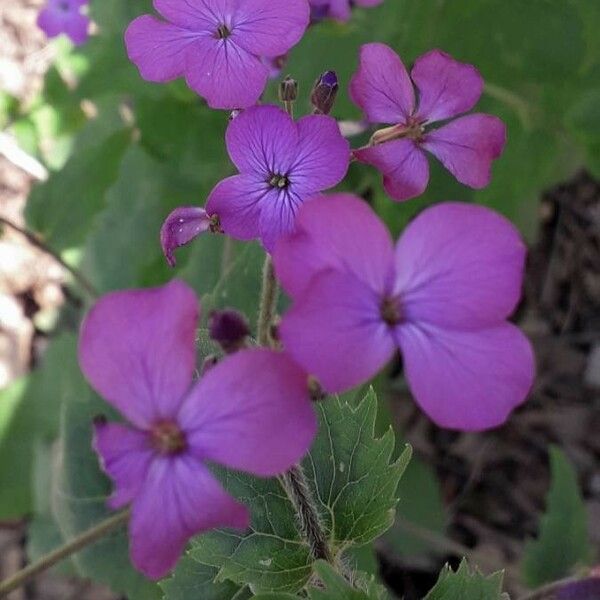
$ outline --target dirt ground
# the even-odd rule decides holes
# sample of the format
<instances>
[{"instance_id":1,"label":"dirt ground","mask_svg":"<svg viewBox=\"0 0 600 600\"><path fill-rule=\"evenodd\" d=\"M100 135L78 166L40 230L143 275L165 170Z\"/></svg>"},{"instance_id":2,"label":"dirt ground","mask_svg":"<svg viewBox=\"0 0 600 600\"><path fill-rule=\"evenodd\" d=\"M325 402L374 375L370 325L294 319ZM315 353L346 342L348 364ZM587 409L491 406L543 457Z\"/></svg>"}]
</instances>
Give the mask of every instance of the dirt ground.
<instances>
[{"instance_id":1,"label":"dirt ground","mask_svg":"<svg viewBox=\"0 0 600 600\"><path fill-rule=\"evenodd\" d=\"M379 549L387 581L408 600L421 597L434 581L443 561L466 552L486 570L506 568L510 590L521 592L517 582L518 566L525 542L536 533L548 486L548 445L559 444L576 466L585 495L593 543L600 547L600 345L600 185L582 172L574 180L547 193L541 203L539 244L531 251L526 294L517 319L535 342L539 373L532 399L514 415L505 427L486 435L449 433L436 428L417 410L407 394L399 393L394 416L419 456L431 464L440 478L443 494L450 511L449 535L437 541L439 557L424 564L399 563L390 557L384 545ZM0 233L0 389L30 369L43 349L45 327L63 301L64 272L52 257L39 251L14 229L6 226ZM0 0L0 87L27 103L39 88L52 54L34 23L41 2L37 0ZM47 574L26 589L12 593L9 600L110 600L115 598L105 589ZM0 154L0 217L23 227L23 206L35 178ZM22 522L0 523L0 577L8 576L24 564L25 527Z\"/></svg>"}]
</instances>

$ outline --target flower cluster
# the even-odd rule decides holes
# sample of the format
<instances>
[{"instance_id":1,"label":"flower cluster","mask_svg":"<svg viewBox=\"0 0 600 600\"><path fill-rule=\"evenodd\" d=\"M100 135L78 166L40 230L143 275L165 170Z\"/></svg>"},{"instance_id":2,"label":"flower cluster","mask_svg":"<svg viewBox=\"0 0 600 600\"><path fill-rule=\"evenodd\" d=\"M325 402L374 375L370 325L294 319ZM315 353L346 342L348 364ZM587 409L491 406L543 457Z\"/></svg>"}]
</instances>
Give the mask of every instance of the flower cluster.
<instances>
[{"instance_id":1,"label":"flower cluster","mask_svg":"<svg viewBox=\"0 0 600 600\"><path fill-rule=\"evenodd\" d=\"M88 0L48 0L47 4L43 10L39 13L37 22L39 27L43 30L48 37L55 37L63 33L67 35L75 45L80 45L86 42L88 38L89 18L82 13L82 8L87 5Z\"/></svg>"},{"instance_id":2,"label":"flower cluster","mask_svg":"<svg viewBox=\"0 0 600 600\"><path fill-rule=\"evenodd\" d=\"M505 143L505 127L497 117L479 114L461 116L472 109L482 93L483 82L477 70L435 49L416 60L410 77L399 57L384 44L368 44L361 49L359 69L350 83L350 95L371 123L390 125L374 133L368 146L351 151L331 113L339 86L333 71L319 77L311 94L313 114L295 120L290 109L298 92L294 81L286 78L282 96L287 112L274 105L256 105L268 80L268 66L298 42L309 22L309 0L153 0L163 20L147 14L133 21L125 34L128 53L144 78L162 83L182 76L214 108L238 108L225 133L228 153L238 172L215 185L204 208L184 206L170 214L161 229L161 246L170 265L175 266L174 251L201 233L219 232L241 240L259 239L273 260L278 280L293 301L278 327L278 342L270 348L250 348L251 327L242 315L227 310L211 315L210 333L227 355L192 381L197 366L194 343L199 310L195 296L185 284L175 281L161 288L111 293L100 300L83 323L79 363L92 386L127 419L131 425L96 423L95 447L116 488L109 505L114 508L131 504L131 553L134 564L150 577L159 578L172 568L190 536L217 526L247 527L249 510L227 494L207 466L211 462L266 478L286 471L307 452L317 428L309 397L317 379L322 389L334 394L368 381L400 350L407 379L417 402L438 425L454 429L479 430L497 426L526 398L534 377L534 358L528 339L508 320L520 298L526 249L516 229L504 218L482 206L449 202L432 206L415 218L395 245L383 223L363 200L348 194L322 194L344 180L352 156L383 171L385 188L395 200L405 200L424 192L429 175L425 150L435 155L460 182L478 188L489 183L492 160L499 156ZM312 7L325 7L331 17L347 20L352 3L348 0L311 0ZM380 0L356 0L356 5L375 6Z\"/></svg>"}]
</instances>

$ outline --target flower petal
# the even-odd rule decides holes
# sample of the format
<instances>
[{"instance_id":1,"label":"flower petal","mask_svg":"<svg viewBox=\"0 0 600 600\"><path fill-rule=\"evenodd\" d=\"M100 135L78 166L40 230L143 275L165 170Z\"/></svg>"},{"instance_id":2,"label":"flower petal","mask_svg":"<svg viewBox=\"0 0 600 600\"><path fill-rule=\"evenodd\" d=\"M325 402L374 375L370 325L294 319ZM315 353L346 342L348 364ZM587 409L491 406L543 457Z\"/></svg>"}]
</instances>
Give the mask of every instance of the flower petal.
<instances>
[{"instance_id":1,"label":"flower petal","mask_svg":"<svg viewBox=\"0 0 600 600\"><path fill-rule=\"evenodd\" d=\"M259 225L260 237L263 245L267 251L272 252L276 243L283 235L291 233L295 228L296 215L303 202L303 198L294 192L293 189L277 190L273 189L264 197L260 204L261 210Z\"/></svg>"},{"instance_id":2,"label":"flower petal","mask_svg":"<svg viewBox=\"0 0 600 600\"><path fill-rule=\"evenodd\" d=\"M448 203L437 204L425 210L406 228L396 247L396 292L401 295L406 319L413 321L422 321L450 328L471 329L491 326L505 319L512 313L520 299L526 253L526 247L517 229L504 217L485 207L463 203Z\"/></svg>"},{"instance_id":3,"label":"flower petal","mask_svg":"<svg viewBox=\"0 0 600 600\"><path fill-rule=\"evenodd\" d=\"M390 235L383 223L363 200L349 194L336 194L329 196L323 196L304 203L296 218L296 232L280 240L273 254L277 275L287 293L294 297L304 292L315 274L326 269L333 269L353 274L374 291L383 294L387 289L392 276L393 262L393 247Z\"/></svg>"},{"instance_id":4,"label":"flower petal","mask_svg":"<svg viewBox=\"0 0 600 600\"><path fill-rule=\"evenodd\" d=\"M456 178L460 182L473 188L479 189L488 185L491 178L491 162L502 154L506 140L506 128L503 122L495 116L484 114L472 114L454 120L442 127L427 134L422 146L437 157L443 164Z\"/></svg>"},{"instance_id":5,"label":"flower petal","mask_svg":"<svg viewBox=\"0 0 600 600\"><path fill-rule=\"evenodd\" d=\"M76 46L84 44L88 39L89 18L82 14L73 14L65 22L64 30L66 34Z\"/></svg>"},{"instance_id":6,"label":"flower petal","mask_svg":"<svg viewBox=\"0 0 600 600\"><path fill-rule=\"evenodd\" d=\"M397 124L406 122L413 112L415 103L413 86L405 67L400 58L389 46L379 43L371 43L362 46L360 50L360 59L358 71L353 76L350 85L350 94L354 103L361 108L370 122L375 123Z\"/></svg>"},{"instance_id":7,"label":"flower petal","mask_svg":"<svg viewBox=\"0 0 600 600\"><path fill-rule=\"evenodd\" d=\"M411 139L399 139L371 147L355 150L354 154L359 161L372 165L382 172L384 187L387 192L394 200L403 201L419 196L425 191L429 180L429 167L426 156Z\"/></svg>"},{"instance_id":8,"label":"flower petal","mask_svg":"<svg viewBox=\"0 0 600 600\"><path fill-rule=\"evenodd\" d=\"M299 42L308 26L310 17L310 9L306 0L245 0L240 2L235 14L232 33L236 44L255 55L272 57L284 54L293 46Z\"/></svg>"},{"instance_id":9,"label":"flower petal","mask_svg":"<svg viewBox=\"0 0 600 600\"><path fill-rule=\"evenodd\" d=\"M50 38L55 37L61 34L64 29L64 16L59 11L46 8L39 12L37 19L37 26Z\"/></svg>"},{"instance_id":10,"label":"flower petal","mask_svg":"<svg viewBox=\"0 0 600 600\"><path fill-rule=\"evenodd\" d=\"M226 132L226 139L227 149L230 157L240 172L244 172L260 174L266 182L273 173L286 174L295 157L298 140L298 130L295 123L287 113L280 108L272 105L264 105L248 108L231 121Z\"/></svg>"},{"instance_id":11,"label":"flower petal","mask_svg":"<svg viewBox=\"0 0 600 600\"><path fill-rule=\"evenodd\" d=\"M154 453L149 443L147 434L120 424L114 423L96 422L94 426L94 448L100 457L102 468L113 481L115 485L115 489L107 504L114 509L120 508L131 502L141 489Z\"/></svg>"},{"instance_id":12,"label":"flower petal","mask_svg":"<svg viewBox=\"0 0 600 600\"><path fill-rule=\"evenodd\" d=\"M134 501L130 526L130 551L133 564L148 577L155 580L165 576L176 564L191 536L218 527L232 527L243 529L249 525L249 514L247 509L226 493L207 468L192 456L184 454L171 458L158 458L151 463L147 479L139 495Z\"/></svg>"},{"instance_id":13,"label":"flower petal","mask_svg":"<svg viewBox=\"0 0 600 600\"><path fill-rule=\"evenodd\" d=\"M96 303L83 323L79 341L79 361L82 371L95 390L139 428L146 428L157 418L170 418L176 413L182 398L190 385L195 368L195 338L199 309L197 299L192 289L181 281L175 280L165 286L149 289L120 291L107 294Z\"/></svg>"},{"instance_id":14,"label":"flower petal","mask_svg":"<svg viewBox=\"0 0 600 600\"><path fill-rule=\"evenodd\" d=\"M418 116L429 122L440 121L467 112L473 108L482 94L484 82L478 70L472 65L460 62L456 60L446 53L436 49L428 52L417 59L411 72L411 76L419 91L419 101Z\"/></svg>"},{"instance_id":15,"label":"flower petal","mask_svg":"<svg viewBox=\"0 0 600 600\"><path fill-rule=\"evenodd\" d=\"M221 181L212 191L206 203L206 209L209 215L218 216L221 227L226 234L241 240L250 240L260 237L260 221L261 201L272 202L277 197L277 192L269 187L265 182L258 180L256 176L249 174L243 174L229 177Z\"/></svg>"},{"instance_id":16,"label":"flower petal","mask_svg":"<svg viewBox=\"0 0 600 600\"><path fill-rule=\"evenodd\" d=\"M397 339L402 351L406 376L416 401L432 420L441 427L469 431L485 430L502 424L513 409L524 401L532 385L535 369L533 352L530 343L517 327L507 322L495 327L474 331L452 331L431 326L408 324L397 328Z\"/></svg>"},{"instance_id":17,"label":"flower petal","mask_svg":"<svg viewBox=\"0 0 600 600\"><path fill-rule=\"evenodd\" d=\"M216 109L232 109L245 108L256 104L264 90L268 80L268 70L261 60L234 43L232 37L222 40L209 36L197 37L193 45L188 48L185 61L185 75L188 86L205 99L210 107Z\"/></svg>"},{"instance_id":18,"label":"flower petal","mask_svg":"<svg viewBox=\"0 0 600 600\"><path fill-rule=\"evenodd\" d=\"M195 31L203 31L208 32L215 31L224 19L221 6L223 2L219 0L203 0L192 2L188 0L153 0L154 7L165 19L179 27Z\"/></svg>"},{"instance_id":19,"label":"flower petal","mask_svg":"<svg viewBox=\"0 0 600 600\"><path fill-rule=\"evenodd\" d=\"M179 421L186 424L190 449L199 459L213 461L231 468L267 477L281 474L303 458L309 449L317 430L317 420L310 400L306 373L285 354L265 349L253 349L236 352L215 366L199 381L182 406Z\"/></svg>"},{"instance_id":20,"label":"flower petal","mask_svg":"<svg viewBox=\"0 0 600 600\"><path fill-rule=\"evenodd\" d=\"M183 206L177 208L170 213L165 220L161 228L160 235L161 246L168 263L173 268L176 264L176 260L174 254L174 250L179 247L186 245L199 235L210 230L213 221L203 208L192 206Z\"/></svg>"},{"instance_id":21,"label":"flower petal","mask_svg":"<svg viewBox=\"0 0 600 600\"><path fill-rule=\"evenodd\" d=\"M328 392L340 392L351 388L369 379L391 358L395 346L392 333L380 316L380 298L366 285L350 274L329 270L317 274L283 317L279 330L285 348L306 371L316 376Z\"/></svg>"},{"instance_id":22,"label":"flower petal","mask_svg":"<svg viewBox=\"0 0 600 600\"><path fill-rule=\"evenodd\" d=\"M186 53L190 45L194 43L196 36L188 31L157 19L149 15L142 15L131 22L125 33L125 41L129 59L138 67L141 77L148 81L157 82L165 82L173 80L184 74L186 61Z\"/></svg>"},{"instance_id":23,"label":"flower petal","mask_svg":"<svg viewBox=\"0 0 600 600\"><path fill-rule=\"evenodd\" d=\"M336 120L328 116L322 115L310 115L298 120L297 125L299 137L296 156L293 164L290 169L289 176L294 191L302 196L333 187L343 180L348 170L350 155L350 148L349 143L341 134Z\"/></svg>"}]
</instances>

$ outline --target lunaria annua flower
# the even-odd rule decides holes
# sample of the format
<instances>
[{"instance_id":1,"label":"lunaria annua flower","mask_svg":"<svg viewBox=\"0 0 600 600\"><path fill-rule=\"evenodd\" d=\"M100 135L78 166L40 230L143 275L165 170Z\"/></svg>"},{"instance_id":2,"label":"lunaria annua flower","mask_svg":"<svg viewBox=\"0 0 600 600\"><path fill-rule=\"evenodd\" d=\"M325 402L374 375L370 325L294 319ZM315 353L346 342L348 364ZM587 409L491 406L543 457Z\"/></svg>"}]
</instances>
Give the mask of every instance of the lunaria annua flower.
<instances>
[{"instance_id":1,"label":"lunaria annua flower","mask_svg":"<svg viewBox=\"0 0 600 600\"><path fill-rule=\"evenodd\" d=\"M293 229L297 209L307 199L339 183L347 172L350 155L349 143L342 137L335 119L324 115L309 115L295 122L283 109L266 104L245 110L229 124L226 134L227 149L240 174L224 179L211 192L206 205L207 214L219 219L223 232L241 240L260 238L267 249L271 250L279 236Z\"/></svg>"},{"instance_id":2,"label":"lunaria annua flower","mask_svg":"<svg viewBox=\"0 0 600 600\"><path fill-rule=\"evenodd\" d=\"M154 6L165 20L149 15L140 16L129 25L125 37L129 58L135 63L144 79L155 82L167 82L184 76L189 87L205 98L210 107L220 109L244 108L255 104L264 90L271 70L261 59L283 56L300 40L309 22L309 8L307 0L154 0Z\"/></svg>"},{"instance_id":3,"label":"lunaria annua flower","mask_svg":"<svg viewBox=\"0 0 600 600\"><path fill-rule=\"evenodd\" d=\"M350 19L352 6L369 7L373 7L381 4L384 0L310 0L311 5L322 17L326 16L341 21L346 21Z\"/></svg>"},{"instance_id":4,"label":"lunaria annua flower","mask_svg":"<svg viewBox=\"0 0 600 600\"><path fill-rule=\"evenodd\" d=\"M191 535L216 527L246 528L249 523L249 511L223 489L206 465L207 461L260 476L272 476L282 473L299 460L308 449L316 432L316 419L309 399L306 374L284 354L264 349L243 350L225 359L211 369L195 384L192 380L196 367L195 340L199 309L194 292L184 282L174 281L160 288L114 292L100 299L84 321L79 344L79 359L82 370L95 390L124 415L131 425L96 421L94 444L106 472L116 485L109 502L111 509L132 503L130 526L130 551L133 563L150 578L158 579L172 569Z\"/></svg>"},{"instance_id":5,"label":"lunaria annua flower","mask_svg":"<svg viewBox=\"0 0 600 600\"><path fill-rule=\"evenodd\" d=\"M492 161L500 156L506 141L506 129L501 120L494 116L485 114L472 114L456 118L438 128L430 129L432 124L454 118L472 109L483 92L483 80L475 67L458 61L438 50L432 50L416 60L410 76L400 58L392 49L382 43L370 43L361 48L359 69L352 78L350 92L352 99L363 111L370 122L392 125L375 133L370 146L354 151L356 159L374 166L383 173L385 188L391 197L399 201L410 199L423 193L429 181L429 166L425 150L435 155L459 182L474 188L484 188L490 182ZM417 106L413 84L417 87L419 100Z\"/></svg>"},{"instance_id":6,"label":"lunaria annua flower","mask_svg":"<svg viewBox=\"0 0 600 600\"><path fill-rule=\"evenodd\" d=\"M88 38L89 18L81 12L83 6L87 4L88 0L48 0L46 5L39 14L37 21L38 25L45 33L49 37L55 37L63 33L67 35L75 45L80 45L86 42Z\"/></svg>"},{"instance_id":7,"label":"lunaria annua flower","mask_svg":"<svg viewBox=\"0 0 600 600\"><path fill-rule=\"evenodd\" d=\"M526 248L515 228L503 217L482 206L446 202L427 209L410 223L394 248L388 231L366 203L353 196L340 194L307 202L298 214L296 232L280 240L274 253L275 268L285 290L292 296L293 305L280 323L279 334L287 351L330 392L341 392L371 378L400 347L407 379L418 405L440 426L464 430L479 430L502 424L512 409L523 402L533 382L534 362L531 345L518 328L506 321L520 298Z\"/></svg>"}]
</instances>

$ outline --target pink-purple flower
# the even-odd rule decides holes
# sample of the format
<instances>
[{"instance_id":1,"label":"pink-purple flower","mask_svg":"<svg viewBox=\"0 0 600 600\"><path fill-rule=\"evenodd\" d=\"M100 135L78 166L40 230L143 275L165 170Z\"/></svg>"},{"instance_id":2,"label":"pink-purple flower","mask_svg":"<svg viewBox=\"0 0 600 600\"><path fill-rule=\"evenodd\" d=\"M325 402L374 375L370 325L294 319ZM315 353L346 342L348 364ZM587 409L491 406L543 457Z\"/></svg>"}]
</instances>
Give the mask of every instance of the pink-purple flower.
<instances>
[{"instance_id":1,"label":"pink-purple flower","mask_svg":"<svg viewBox=\"0 0 600 600\"><path fill-rule=\"evenodd\" d=\"M63 33L67 35L75 45L80 45L86 42L88 38L89 18L82 13L82 8L87 4L88 0L48 0L46 5L39 14L37 21L38 25L45 33L50 38L55 37Z\"/></svg>"},{"instance_id":2,"label":"pink-purple flower","mask_svg":"<svg viewBox=\"0 0 600 600\"><path fill-rule=\"evenodd\" d=\"M400 58L392 49L382 43L371 43L361 47L359 68L350 85L350 93L353 100L363 111L370 122L387 124L391 126L375 133L371 145L354 151L356 159L374 166L383 173L385 190L394 199L400 201L416 197L425 191L429 178L429 166L425 151L430 152L462 183L473 188L482 188L490 183L492 161L501 155L506 139L506 129L501 120L494 116L480 113L460 116L472 109L478 101L483 91L483 80L475 67L457 61L440 50L433 50L416 59L410 77ZM430 127L441 122L441 126L434 128Z\"/></svg>"},{"instance_id":3,"label":"pink-purple flower","mask_svg":"<svg viewBox=\"0 0 600 600\"><path fill-rule=\"evenodd\" d=\"M373 7L381 4L384 0L310 0L311 6L318 11L328 17L341 21L348 21L351 15L351 10L354 5L362 7Z\"/></svg>"},{"instance_id":4,"label":"pink-purple flower","mask_svg":"<svg viewBox=\"0 0 600 600\"><path fill-rule=\"evenodd\" d=\"M285 54L300 40L309 22L309 8L307 0L154 0L154 6L165 20L149 15L140 16L129 25L125 37L129 58L135 63L144 79L155 82L167 82L184 76L189 87L205 98L211 108L224 109L244 108L255 104L263 92L269 76L269 67L263 62L263 58L275 58Z\"/></svg>"},{"instance_id":5,"label":"pink-purple flower","mask_svg":"<svg viewBox=\"0 0 600 600\"><path fill-rule=\"evenodd\" d=\"M487 208L471 204L443 203L427 209L410 223L394 248L387 230L366 203L353 196L339 194L306 203L298 214L296 231L278 242L274 255L277 274L294 304L284 316L278 331L286 349L307 371L316 376L327 391L340 392L370 379L400 348L406 376L418 405L440 426L463 430L480 430L498 425L525 399L534 378L534 359L530 343L516 326L506 321L520 299L526 248L515 228L506 219Z\"/></svg>"},{"instance_id":6,"label":"pink-purple flower","mask_svg":"<svg viewBox=\"0 0 600 600\"><path fill-rule=\"evenodd\" d=\"M297 210L305 200L339 183L347 172L350 155L349 143L342 137L335 119L324 115L310 115L295 121L283 110L275 106L265 105L250 108L244 111L231 122L226 133L227 149L240 174L224 179L211 192L206 205L207 214L218 218L224 233L241 240L260 238L266 249L271 250L279 236L293 230Z\"/></svg>"},{"instance_id":7,"label":"pink-purple flower","mask_svg":"<svg viewBox=\"0 0 600 600\"><path fill-rule=\"evenodd\" d=\"M265 349L243 350L226 358L196 382L192 381L196 368L195 340L199 309L194 292L184 283L176 281L160 288L123 291L108 294L98 301L83 324L79 347L80 365L91 385L129 421L130 425L98 421L95 425L95 445L104 469L116 486L108 504L112 509L132 504L130 524L130 551L133 563L150 578L159 579L174 567L190 536L215 527L246 528L249 522L249 510L226 493L206 464L215 463L260 476L272 476L282 473L300 459L308 449L316 432L316 418L309 399L306 374L284 354Z\"/></svg>"}]
</instances>

